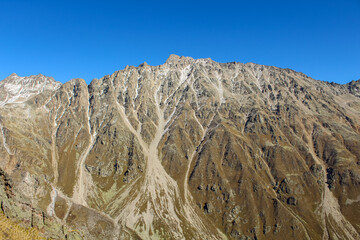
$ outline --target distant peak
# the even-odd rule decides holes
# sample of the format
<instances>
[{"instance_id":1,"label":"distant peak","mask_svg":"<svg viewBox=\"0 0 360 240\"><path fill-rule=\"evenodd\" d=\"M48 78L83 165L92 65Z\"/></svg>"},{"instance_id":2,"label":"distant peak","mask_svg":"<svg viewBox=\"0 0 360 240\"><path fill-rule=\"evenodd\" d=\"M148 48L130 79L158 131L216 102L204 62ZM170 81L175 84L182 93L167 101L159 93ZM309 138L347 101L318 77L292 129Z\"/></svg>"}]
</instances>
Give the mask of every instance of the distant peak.
<instances>
[{"instance_id":1,"label":"distant peak","mask_svg":"<svg viewBox=\"0 0 360 240\"><path fill-rule=\"evenodd\" d=\"M148 62L144 62L140 64L139 67L141 67L150 66L146 63Z\"/></svg>"},{"instance_id":2,"label":"distant peak","mask_svg":"<svg viewBox=\"0 0 360 240\"><path fill-rule=\"evenodd\" d=\"M181 57L175 54L171 54L168 58L166 62L175 60L179 60L180 58Z\"/></svg>"},{"instance_id":3,"label":"distant peak","mask_svg":"<svg viewBox=\"0 0 360 240\"><path fill-rule=\"evenodd\" d=\"M39 85L45 85L58 87L62 84L59 82L55 81L53 77L49 77L42 74L32 75L23 77L16 74L17 73L13 73L7 77L3 80L1 81L1 85L7 84L27 86L29 87L30 85L33 86L29 88L34 88L34 86Z\"/></svg>"},{"instance_id":4,"label":"distant peak","mask_svg":"<svg viewBox=\"0 0 360 240\"><path fill-rule=\"evenodd\" d=\"M166 61L167 64L173 64L185 62L192 61L194 61L194 59L190 57L180 56L179 56L175 54L171 54Z\"/></svg>"},{"instance_id":5,"label":"distant peak","mask_svg":"<svg viewBox=\"0 0 360 240\"><path fill-rule=\"evenodd\" d=\"M13 79L20 78L16 73L13 73L7 77L2 81L6 81L4 82L9 81Z\"/></svg>"},{"instance_id":6,"label":"distant peak","mask_svg":"<svg viewBox=\"0 0 360 240\"><path fill-rule=\"evenodd\" d=\"M31 79L43 77L47 78L51 78L52 80L52 77L48 77L40 73L36 75L24 76L25 77L20 76L15 73L13 73L6 78L4 79L13 78L20 78L24 79L26 78L30 79L31 77Z\"/></svg>"}]
</instances>

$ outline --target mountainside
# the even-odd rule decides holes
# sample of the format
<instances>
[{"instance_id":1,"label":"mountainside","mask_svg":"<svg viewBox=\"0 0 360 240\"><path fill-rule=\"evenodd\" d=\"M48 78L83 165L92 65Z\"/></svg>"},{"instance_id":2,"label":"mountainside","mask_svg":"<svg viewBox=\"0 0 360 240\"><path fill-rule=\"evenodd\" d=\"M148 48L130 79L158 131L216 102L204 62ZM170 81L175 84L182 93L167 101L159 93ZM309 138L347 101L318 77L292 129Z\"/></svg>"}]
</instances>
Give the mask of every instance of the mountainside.
<instances>
[{"instance_id":1,"label":"mountainside","mask_svg":"<svg viewBox=\"0 0 360 240\"><path fill-rule=\"evenodd\" d=\"M0 82L0 190L1 210L10 218L19 221L24 225L38 228L48 237L74 239L284 239L360 239L360 80L343 85L318 81L293 70L247 63L218 63L208 59L196 59L171 55L164 65L150 66L145 63L137 67L131 66L99 79L94 79L89 86L80 78L62 84L42 75L22 78L14 74Z\"/></svg>"}]
</instances>

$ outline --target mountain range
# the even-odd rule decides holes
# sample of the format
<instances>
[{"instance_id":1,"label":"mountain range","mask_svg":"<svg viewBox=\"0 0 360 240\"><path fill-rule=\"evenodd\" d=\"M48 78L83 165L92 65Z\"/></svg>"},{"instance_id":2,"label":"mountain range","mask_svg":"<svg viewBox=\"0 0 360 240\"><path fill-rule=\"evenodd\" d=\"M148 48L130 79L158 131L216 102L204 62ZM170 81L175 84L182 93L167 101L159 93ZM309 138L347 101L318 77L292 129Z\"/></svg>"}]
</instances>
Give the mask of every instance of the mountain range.
<instances>
[{"instance_id":1,"label":"mountain range","mask_svg":"<svg viewBox=\"0 0 360 240\"><path fill-rule=\"evenodd\" d=\"M13 74L0 82L0 189L1 211L20 225L38 229L45 238L61 239L360 239L360 80L341 85L315 80L302 73L287 69L248 63L218 63L210 59L196 59L171 55L163 65L153 66L144 63L137 67L130 66L99 79L94 79L88 86L83 79L73 79L64 84L42 75L23 77Z\"/></svg>"}]
</instances>

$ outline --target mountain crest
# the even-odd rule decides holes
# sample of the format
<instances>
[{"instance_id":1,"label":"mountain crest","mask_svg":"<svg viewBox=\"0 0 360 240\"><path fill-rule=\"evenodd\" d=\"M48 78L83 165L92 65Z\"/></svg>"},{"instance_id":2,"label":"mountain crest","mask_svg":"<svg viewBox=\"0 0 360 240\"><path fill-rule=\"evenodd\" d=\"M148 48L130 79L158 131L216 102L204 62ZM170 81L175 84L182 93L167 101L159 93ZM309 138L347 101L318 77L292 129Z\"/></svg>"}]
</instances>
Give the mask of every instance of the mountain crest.
<instances>
[{"instance_id":1,"label":"mountain crest","mask_svg":"<svg viewBox=\"0 0 360 240\"><path fill-rule=\"evenodd\" d=\"M31 226L43 228L47 237L57 239L81 237L85 239L321 239L360 239L360 103L358 81L345 85L337 85L315 80L301 73L286 69L249 63L218 63L208 59L196 59L171 55L165 64L157 66L142 64L138 67L131 66L93 81L88 86L83 79L73 79L62 85L43 75L24 77L13 75L0 83L0 119L0 190L1 208L7 215Z\"/></svg>"},{"instance_id":2,"label":"mountain crest","mask_svg":"<svg viewBox=\"0 0 360 240\"><path fill-rule=\"evenodd\" d=\"M10 103L21 103L26 101L32 97L41 93L45 91L53 91L59 88L62 84L59 82L55 81L52 77L48 77L41 74L24 77L20 77L15 72L0 82L0 107Z\"/></svg>"},{"instance_id":3,"label":"mountain crest","mask_svg":"<svg viewBox=\"0 0 360 240\"><path fill-rule=\"evenodd\" d=\"M165 63L169 65L186 64L187 64L191 63L195 61L196 60L190 57L180 56L179 56L175 54L171 54L168 59L167 59Z\"/></svg>"}]
</instances>

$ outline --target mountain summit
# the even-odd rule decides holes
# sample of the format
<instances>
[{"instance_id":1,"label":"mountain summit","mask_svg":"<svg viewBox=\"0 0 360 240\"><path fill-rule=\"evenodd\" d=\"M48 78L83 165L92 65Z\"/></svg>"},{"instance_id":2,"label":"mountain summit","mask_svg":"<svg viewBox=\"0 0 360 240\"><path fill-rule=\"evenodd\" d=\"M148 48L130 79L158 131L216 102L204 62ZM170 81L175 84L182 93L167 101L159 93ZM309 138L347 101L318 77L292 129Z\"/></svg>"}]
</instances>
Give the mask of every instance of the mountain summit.
<instances>
[{"instance_id":1,"label":"mountain summit","mask_svg":"<svg viewBox=\"0 0 360 240\"><path fill-rule=\"evenodd\" d=\"M0 82L0 106L4 106L5 104L12 103L21 103L26 101L32 97L40 94L45 91L49 92L53 91L61 86L61 83L57 82L51 77L47 77L41 74L27 77L21 77L14 73Z\"/></svg>"},{"instance_id":2,"label":"mountain summit","mask_svg":"<svg viewBox=\"0 0 360 240\"><path fill-rule=\"evenodd\" d=\"M164 65L150 66L145 63L137 67L130 66L100 79L95 79L88 85L82 79L74 79L62 85L51 78L40 75L22 78L14 74L0 82L0 188L1 210L9 217L23 224L41 229L46 237L76 239L277 239L360 239L360 112L359 81L343 85L318 81L293 70L248 63L218 63L208 59L196 59L171 55Z\"/></svg>"}]
</instances>

